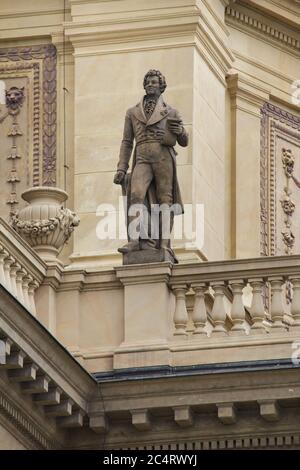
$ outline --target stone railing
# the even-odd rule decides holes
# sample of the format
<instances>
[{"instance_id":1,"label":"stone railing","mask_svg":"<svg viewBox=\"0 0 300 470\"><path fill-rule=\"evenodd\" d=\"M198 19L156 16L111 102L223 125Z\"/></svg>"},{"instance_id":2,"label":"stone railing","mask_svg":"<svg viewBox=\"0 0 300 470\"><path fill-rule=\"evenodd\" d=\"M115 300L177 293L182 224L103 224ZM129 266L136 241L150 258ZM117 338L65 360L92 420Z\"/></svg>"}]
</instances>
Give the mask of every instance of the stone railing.
<instances>
[{"instance_id":1,"label":"stone railing","mask_svg":"<svg viewBox=\"0 0 300 470\"><path fill-rule=\"evenodd\" d=\"M46 273L46 266L40 258L28 245L4 220L0 218L0 283L22 304L30 311L32 315L36 316L35 297L35 291L41 283Z\"/></svg>"},{"instance_id":2,"label":"stone railing","mask_svg":"<svg viewBox=\"0 0 300 470\"><path fill-rule=\"evenodd\" d=\"M175 336L195 336L204 338L208 336L247 335L286 332L300 326L300 256L280 256L273 257L179 265L173 268L170 284L176 298L176 305L174 317ZM189 301L189 297L194 297L194 302Z\"/></svg>"}]
</instances>

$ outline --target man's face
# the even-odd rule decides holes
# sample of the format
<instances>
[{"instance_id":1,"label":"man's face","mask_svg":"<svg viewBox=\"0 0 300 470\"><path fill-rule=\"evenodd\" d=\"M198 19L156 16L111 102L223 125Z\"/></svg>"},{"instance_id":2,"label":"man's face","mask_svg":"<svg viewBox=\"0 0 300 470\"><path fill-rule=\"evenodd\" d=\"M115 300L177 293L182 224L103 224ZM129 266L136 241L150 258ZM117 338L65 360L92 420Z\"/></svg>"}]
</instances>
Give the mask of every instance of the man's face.
<instances>
[{"instance_id":1,"label":"man's face","mask_svg":"<svg viewBox=\"0 0 300 470\"><path fill-rule=\"evenodd\" d=\"M148 95L152 95L159 96L161 93L160 88L159 77L155 76L149 76L146 81L145 88L146 94Z\"/></svg>"}]
</instances>

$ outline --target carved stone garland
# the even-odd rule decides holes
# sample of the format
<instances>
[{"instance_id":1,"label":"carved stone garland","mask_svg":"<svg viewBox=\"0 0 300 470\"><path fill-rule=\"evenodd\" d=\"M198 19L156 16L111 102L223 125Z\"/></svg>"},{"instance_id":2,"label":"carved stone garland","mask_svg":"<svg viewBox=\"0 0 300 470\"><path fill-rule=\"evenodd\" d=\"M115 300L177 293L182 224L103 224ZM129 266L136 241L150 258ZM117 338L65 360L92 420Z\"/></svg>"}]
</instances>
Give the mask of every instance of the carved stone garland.
<instances>
[{"instance_id":1,"label":"carved stone garland","mask_svg":"<svg viewBox=\"0 0 300 470\"><path fill-rule=\"evenodd\" d=\"M7 181L11 186L11 191L7 203L11 206L10 213L10 218L16 213L15 206L18 202L16 189L16 185L20 180L17 171L17 160L21 158L17 149L17 138L22 135L18 121L18 116L25 98L24 93L24 88L12 87L6 92L6 102L7 112L0 118L0 122L2 122L9 116L11 116L11 127L8 133L8 137L12 138L12 143L10 155L6 158L11 161L11 169Z\"/></svg>"}]
</instances>

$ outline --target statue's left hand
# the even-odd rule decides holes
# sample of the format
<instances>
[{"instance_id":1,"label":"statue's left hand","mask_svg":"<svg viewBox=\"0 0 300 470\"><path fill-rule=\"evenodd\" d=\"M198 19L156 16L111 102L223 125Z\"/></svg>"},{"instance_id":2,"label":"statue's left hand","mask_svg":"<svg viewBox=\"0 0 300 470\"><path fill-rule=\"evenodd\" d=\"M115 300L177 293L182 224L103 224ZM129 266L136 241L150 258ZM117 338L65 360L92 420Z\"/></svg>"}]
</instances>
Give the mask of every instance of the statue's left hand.
<instances>
[{"instance_id":1,"label":"statue's left hand","mask_svg":"<svg viewBox=\"0 0 300 470\"><path fill-rule=\"evenodd\" d=\"M178 123L172 122L173 123L169 123L169 128L171 132L178 136L182 134L183 132L183 127L182 125Z\"/></svg>"}]
</instances>

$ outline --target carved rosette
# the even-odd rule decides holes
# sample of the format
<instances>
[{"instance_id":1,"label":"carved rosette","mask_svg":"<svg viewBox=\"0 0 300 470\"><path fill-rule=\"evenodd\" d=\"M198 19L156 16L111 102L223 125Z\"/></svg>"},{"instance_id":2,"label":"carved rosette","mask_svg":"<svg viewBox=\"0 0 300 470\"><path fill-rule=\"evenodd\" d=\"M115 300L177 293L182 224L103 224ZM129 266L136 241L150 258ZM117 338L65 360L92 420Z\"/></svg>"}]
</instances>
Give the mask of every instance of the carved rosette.
<instances>
[{"instance_id":1,"label":"carved rosette","mask_svg":"<svg viewBox=\"0 0 300 470\"><path fill-rule=\"evenodd\" d=\"M70 237L75 227L79 225L79 217L72 211L62 206L68 197L67 193L61 189L43 186L45 187L35 187L25 191L21 197L30 204L17 212L12 219L12 226L40 255L47 262L55 261L59 253Z\"/></svg>"}]
</instances>

